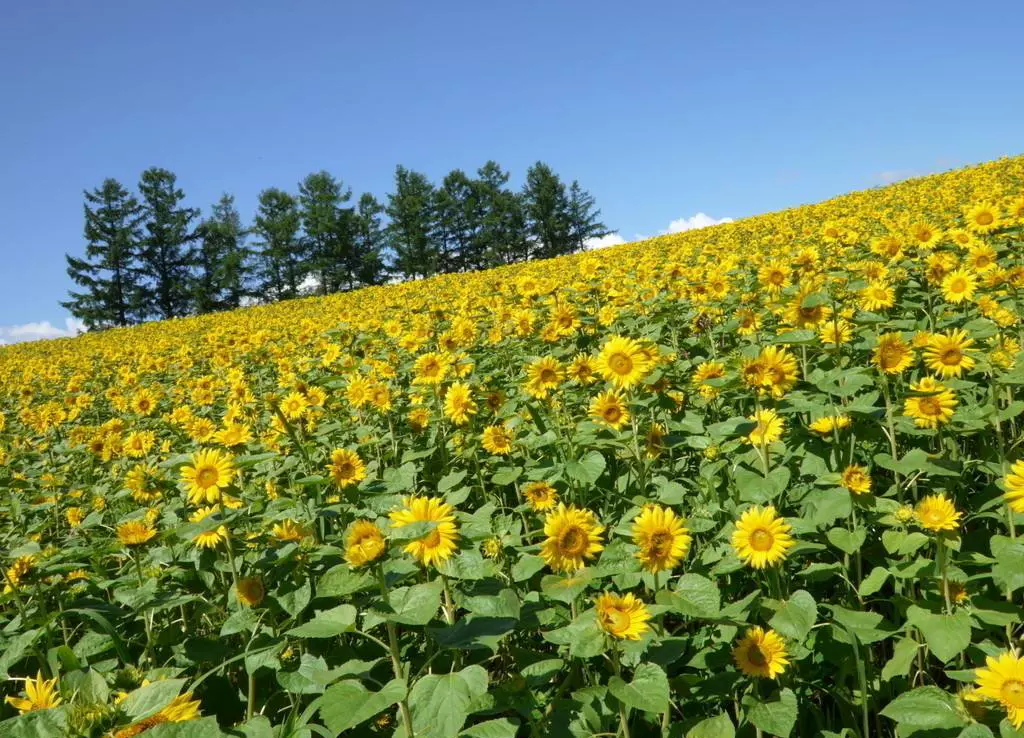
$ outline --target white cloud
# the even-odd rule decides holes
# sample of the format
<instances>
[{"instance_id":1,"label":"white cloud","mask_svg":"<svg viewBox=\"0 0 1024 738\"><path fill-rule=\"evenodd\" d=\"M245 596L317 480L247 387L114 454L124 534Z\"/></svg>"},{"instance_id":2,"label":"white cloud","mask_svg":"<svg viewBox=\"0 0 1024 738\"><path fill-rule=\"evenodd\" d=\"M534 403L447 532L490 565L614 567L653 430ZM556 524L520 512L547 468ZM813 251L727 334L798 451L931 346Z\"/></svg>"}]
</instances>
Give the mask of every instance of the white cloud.
<instances>
[{"instance_id":1,"label":"white cloud","mask_svg":"<svg viewBox=\"0 0 1024 738\"><path fill-rule=\"evenodd\" d=\"M682 232L720 224L732 222L733 218L727 217L717 219L702 212L698 212L697 214L689 218L684 217L671 221L667 229L660 232L662 235Z\"/></svg>"},{"instance_id":2,"label":"white cloud","mask_svg":"<svg viewBox=\"0 0 1024 738\"><path fill-rule=\"evenodd\" d=\"M19 325L0 326L0 344L6 344L74 336L86 330L85 324L76 318L67 317L63 328L54 325L49 321L32 322Z\"/></svg>"},{"instance_id":3,"label":"white cloud","mask_svg":"<svg viewBox=\"0 0 1024 738\"><path fill-rule=\"evenodd\" d=\"M626 241L619 233L615 232L601 237L588 239L584 244L584 249L588 251L626 243Z\"/></svg>"}]
</instances>

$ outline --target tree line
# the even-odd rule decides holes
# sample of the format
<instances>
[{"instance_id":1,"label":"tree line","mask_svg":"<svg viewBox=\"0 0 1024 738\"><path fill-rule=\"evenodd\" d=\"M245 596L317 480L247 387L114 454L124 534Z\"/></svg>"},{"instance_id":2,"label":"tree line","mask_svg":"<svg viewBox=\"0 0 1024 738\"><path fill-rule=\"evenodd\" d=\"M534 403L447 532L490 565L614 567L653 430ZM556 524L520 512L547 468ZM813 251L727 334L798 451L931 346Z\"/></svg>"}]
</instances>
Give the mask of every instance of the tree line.
<instances>
[{"instance_id":1,"label":"tree line","mask_svg":"<svg viewBox=\"0 0 1024 738\"><path fill-rule=\"evenodd\" d=\"M399 166L395 172L393 190L382 203L369 192L358 197L339 179L324 170L306 176L294 193L271 187L260 192L255 217L245 226L230 194L224 194L203 219L199 210L185 205L185 195L172 171L155 167L143 171L135 194L114 178L84 193L84 255L66 255L68 274L77 286L61 304L92 330L235 308L247 304L288 299L307 294L326 294L403 279L423 278L442 273L475 270L580 251L588 240L608 234L592 196L575 181L567 184L542 161L531 166L519 191L509 187L510 175L490 160L472 176L456 168L435 185L424 174Z\"/></svg>"}]
</instances>

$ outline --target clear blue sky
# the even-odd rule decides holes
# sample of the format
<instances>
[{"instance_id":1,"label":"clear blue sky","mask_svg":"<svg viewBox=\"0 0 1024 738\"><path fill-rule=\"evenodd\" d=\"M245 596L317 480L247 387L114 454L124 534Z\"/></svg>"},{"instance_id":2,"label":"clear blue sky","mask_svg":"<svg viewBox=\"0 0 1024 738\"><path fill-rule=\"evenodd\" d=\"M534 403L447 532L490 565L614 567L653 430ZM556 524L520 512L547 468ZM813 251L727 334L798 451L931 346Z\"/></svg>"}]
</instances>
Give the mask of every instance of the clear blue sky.
<instances>
[{"instance_id":1,"label":"clear blue sky","mask_svg":"<svg viewBox=\"0 0 1024 738\"><path fill-rule=\"evenodd\" d=\"M356 190L385 195L396 163L421 170L436 179L455 166L471 170L493 157L520 180L528 164L542 158L568 179L576 178L595 195L607 223L628 238L665 229L671 221L699 213L734 218L812 201L913 173L930 172L1024 151L1024 3L904 2L507 2L262 2L6 0L0 18L0 327L47 320L63 327L65 314L57 304L69 287L62 254L82 250L82 191L112 176L133 187L142 169L156 165L174 170L192 205L206 209L223 190L234 193L244 218L250 218L258 191L269 186L292 188L305 173L326 168Z\"/></svg>"}]
</instances>

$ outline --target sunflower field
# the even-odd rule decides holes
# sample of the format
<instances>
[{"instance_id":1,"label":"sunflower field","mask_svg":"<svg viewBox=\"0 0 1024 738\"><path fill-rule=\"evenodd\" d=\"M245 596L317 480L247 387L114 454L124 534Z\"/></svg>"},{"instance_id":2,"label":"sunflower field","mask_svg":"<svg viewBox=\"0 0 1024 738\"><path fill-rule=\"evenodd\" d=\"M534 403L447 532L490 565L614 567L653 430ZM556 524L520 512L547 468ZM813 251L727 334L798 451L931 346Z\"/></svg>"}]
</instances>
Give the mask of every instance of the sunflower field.
<instances>
[{"instance_id":1,"label":"sunflower field","mask_svg":"<svg viewBox=\"0 0 1024 738\"><path fill-rule=\"evenodd\" d=\"M563 258L0 349L0 680L0 738L287 738L396 735L405 738L842 736L1024 737L1024 158L1013 158L711 228Z\"/></svg>"}]
</instances>

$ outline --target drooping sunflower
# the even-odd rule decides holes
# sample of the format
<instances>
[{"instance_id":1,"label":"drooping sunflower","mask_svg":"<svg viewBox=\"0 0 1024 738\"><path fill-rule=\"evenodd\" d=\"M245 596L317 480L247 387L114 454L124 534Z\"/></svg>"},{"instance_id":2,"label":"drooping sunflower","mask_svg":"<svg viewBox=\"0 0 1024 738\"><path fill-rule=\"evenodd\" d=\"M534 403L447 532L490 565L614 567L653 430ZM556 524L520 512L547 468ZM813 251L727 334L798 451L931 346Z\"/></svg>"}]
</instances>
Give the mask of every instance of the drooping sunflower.
<instances>
[{"instance_id":1,"label":"drooping sunflower","mask_svg":"<svg viewBox=\"0 0 1024 738\"><path fill-rule=\"evenodd\" d=\"M225 540L228 532L225 526L221 525L216 528L199 533L193 537L193 543L200 548L214 548L219 545L221 541ZM195 523L200 522L219 511L213 506L199 508L189 516L189 521Z\"/></svg>"},{"instance_id":2,"label":"drooping sunflower","mask_svg":"<svg viewBox=\"0 0 1024 738\"><path fill-rule=\"evenodd\" d=\"M327 468L335 485L342 489L357 484L366 477L366 468L364 463L357 453L348 449L338 448L331 451L331 462Z\"/></svg>"},{"instance_id":3,"label":"drooping sunflower","mask_svg":"<svg viewBox=\"0 0 1024 738\"><path fill-rule=\"evenodd\" d=\"M137 721L113 734L114 738L134 738L158 725L195 720L200 717L200 702L192 699L192 693L190 692L178 696L155 714Z\"/></svg>"},{"instance_id":4,"label":"drooping sunflower","mask_svg":"<svg viewBox=\"0 0 1024 738\"><path fill-rule=\"evenodd\" d=\"M589 408L590 417L598 423L614 430L618 430L629 421L630 416L629 411L622 397L618 392L609 390L601 393L591 401Z\"/></svg>"},{"instance_id":5,"label":"drooping sunflower","mask_svg":"<svg viewBox=\"0 0 1024 738\"><path fill-rule=\"evenodd\" d=\"M411 541L405 546L404 550L425 566L435 565L448 559L457 549L457 542L460 536L454 514L454 508L439 498L423 496L419 497L406 497L403 502L404 507L389 514L392 528L400 528L410 524L427 521L434 523L433 530L421 538Z\"/></svg>"},{"instance_id":6,"label":"drooping sunflower","mask_svg":"<svg viewBox=\"0 0 1024 738\"><path fill-rule=\"evenodd\" d=\"M1008 721L1017 729L1024 727L1024 658L1008 651L1001 653L998 657L986 656L986 666L975 670L975 680L978 686L977 692L984 697L999 702L1007 712Z\"/></svg>"},{"instance_id":7,"label":"drooping sunflower","mask_svg":"<svg viewBox=\"0 0 1024 738\"><path fill-rule=\"evenodd\" d=\"M893 374L901 373L913 362L913 351L898 333L879 335L877 344L872 355L872 360L882 372Z\"/></svg>"},{"instance_id":8,"label":"drooping sunflower","mask_svg":"<svg viewBox=\"0 0 1024 738\"><path fill-rule=\"evenodd\" d=\"M156 536L157 532L149 523L144 520L135 519L124 522L117 526L116 531L117 536L122 545L127 546L138 546L146 543Z\"/></svg>"},{"instance_id":9,"label":"drooping sunflower","mask_svg":"<svg viewBox=\"0 0 1024 738\"><path fill-rule=\"evenodd\" d=\"M462 382L454 382L445 393L444 402L444 413L455 425L463 425L468 422L469 418L477 412L477 405L473 398L470 386Z\"/></svg>"},{"instance_id":10,"label":"drooping sunflower","mask_svg":"<svg viewBox=\"0 0 1024 738\"><path fill-rule=\"evenodd\" d=\"M810 430L823 436L828 436L832 434L834 430L842 430L847 428L852 424L849 416L845 414L841 414L837 416L824 416L814 421L808 426Z\"/></svg>"},{"instance_id":11,"label":"drooping sunflower","mask_svg":"<svg viewBox=\"0 0 1024 738\"><path fill-rule=\"evenodd\" d=\"M639 640L641 636L649 630L648 620L652 617L645 604L630 593L623 595L607 592L599 596L596 601L596 616L598 623L603 630L614 638L630 640Z\"/></svg>"},{"instance_id":12,"label":"drooping sunflower","mask_svg":"<svg viewBox=\"0 0 1024 738\"><path fill-rule=\"evenodd\" d=\"M732 654L737 667L747 676L773 679L784 672L789 663L785 642L780 635L773 630L766 630L759 626L750 627L734 648Z\"/></svg>"},{"instance_id":13,"label":"drooping sunflower","mask_svg":"<svg viewBox=\"0 0 1024 738\"><path fill-rule=\"evenodd\" d=\"M915 509L915 517L919 525L927 530L938 533L958 530L962 513L957 511L953 503L942 492L922 498Z\"/></svg>"},{"instance_id":14,"label":"drooping sunflower","mask_svg":"<svg viewBox=\"0 0 1024 738\"><path fill-rule=\"evenodd\" d=\"M944 299L948 302L956 304L973 299L977 284L976 278L969 271L959 269L951 272L944 277L941 285Z\"/></svg>"},{"instance_id":15,"label":"drooping sunflower","mask_svg":"<svg viewBox=\"0 0 1024 738\"><path fill-rule=\"evenodd\" d=\"M205 449L194 454L189 465L184 466L181 471L181 477L188 486L188 496L192 504L214 503L219 501L223 490L231 484L235 476L235 471L232 458L229 454L218 449Z\"/></svg>"},{"instance_id":16,"label":"drooping sunflower","mask_svg":"<svg viewBox=\"0 0 1024 738\"><path fill-rule=\"evenodd\" d=\"M1005 488L1004 498L1012 511L1016 513L1024 513L1024 461L1015 461L1004 480Z\"/></svg>"},{"instance_id":17,"label":"drooping sunflower","mask_svg":"<svg viewBox=\"0 0 1024 738\"><path fill-rule=\"evenodd\" d=\"M626 389L640 383L653 367L650 355L639 342L631 338L616 335L611 337L602 347L595 363L597 371L617 388Z\"/></svg>"},{"instance_id":18,"label":"drooping sunflower","mask_svg":"<svg viewBox=\"0 0 1024 738\"><path fill-rule=\"evenodd\" d=\"M558 503L558 496L555 488L545 481L535 481L527 484L522 491L524 495L533 509L537 511L545 511L553 508Z\"/></svg>"},{"instance_id":19,"label":"drooping sunflower","mask_svg":"<svg viewBox=\"0 0 1024 738\"><path fill-rule=\"evenodd\" d=\"M265 588L261 578L258 576L239 578L236 589L236 596L239 602L243 605L250 608L258 606L263 600L265 595Z\"/></svg>"},{"instance_id":20,"label":"drooping sunflower","mask_svg":"<svg viewBox=\"0 0 1024 738\"><path fill-rule=\"evenodd\" d=\"M966 332L960 329L956 329L941 333L935 333L931 335L928 346L924 349L924 360L927 367L942 378L959 377L964 371L969 372L975 365L975 360L970 354L975 340L968 337Z\"/></svg>"},{"instance_id":21,"label":"drooping sunflower","mask_svg":"<svg viewBox=\"0 0 1024 738\"><path fill-rule=\"evenodd\" d=\"M481 444L485 450L494 455L506 455L511 452L513 438L511 433L507 427L503 425L490 425L485 428L482 434Z\"/></svg>"},{"instance_id":22,"label":"drooping sunflower","mask_svg":"<svg viewBox=\"0 0 1024 738\"><path fill-rule=\"evenodd\" d=\"M745 511L737 522L732 537L732 545L740 559L754 568L761 569L775 564L785 559L788 551L795 543L790 533L791 528L781 517L777 516L775 508L771 506L764 507L754 506Z\"/></svg>"},{"instance_id":23,"label":"drooping sunflower","mask_svg":"<svg viewBox=\"0 0 1024 738\"><path fill-rule=\"evenodd\" d=\"M345 559L352 568L362 566L375 560L383 554L386 548L386 543L382 531L373 521L362 519L354 522L346 539Z\"/></svg>"},{"instance_id":24,"label":"drooping sunflower","mask_svg":"<svg viewBox=\"0 0 1024 738\"><path fill-rule=\"evenodd\" d=\"M652 459L658 458L665 449L665 439L668 432L664 424L660 423L652 423L644 437L645 454L647 458Z\"/></svg>"},{"instance_id":25,"label":"drooping sunflower","mask_svg":"<svg viewBox=\"0 0 1024 738\"><path fill-rule=\"evenodd\" d=\"M56 677L49 680L44 679L40 670L35 678L25 678L24 697L6 696L6 702L11 705L22 714L34 711L50 709L59 706L62 702L57 685L58 680Z\"/></svg>"},{"instance_id":26,"label":"drooping sunflower","mask_svg":"<svg viewBox=\"0 0 1024 738\"><path fill-rule=\"evenodd\" d=\"M291 519L286 519L272 525L271 534L274 538L283 543L298 543L310 535L310 529L304 524Z\"/></svg>"},{"instance_id":27,"label":"drooping sunflower","mask_svg":"<svg viewBox=\"0 0 1024 738\"><path fill-rule=\"evenodd\" d=\"M918 382L911 384L911 391L921 394L907 397L904 402L904 414L913 418L917 427L935 429L941 424L949 422L958 403L954 393L931 377L924 377Z\"/></svg>"},{"instance_id":28,"label":"drooping sunflower","mask_svg":"<svg viewBox=\"0 0 1024 738\"><path fill-rule=\"evenodd\" d=\"M540 555L554 571L571 572L582 568L586 562L602 550L601 536L605 528L598 523L595 515L592 511L558 503L558 507L546 516L544 528L544 532L547 537L542 545Z\"/></svg>"},{"instance_id":29,"label":"drooping sunflower","mask_svg":"<svg viewBox=\"0 0 1024 738\"><path fill-rule=\"evenodd\" d=\"M747 436L747 442L755 446L772 444L780 439L785 429L785 420L769 407L755 412L755 414L747 419L758 424Z\"/></svg>"},{"instance_id":30,"label":"drooping sunflower","mask_svg":"<svg viewBox=\"0 0 1024 738\"><path fill-rule=\"evenodd\" d=\"M866 468L858 465L849 465L843 471L841 475L840 484L852 493L857 494L866 494L870 492L871 488L871 479Z\"/></svg>"},{"instance_id":31,"label":"drooping sunflower","mask_svg":"<svg viewBox=\"0 0 1024 738\"><path fill-rule=\"evenodd\" d=\"M638 548L636 555L645 569L653 573L673 569L688 553L692 539L684 520L671 509L654 504L645 506L633 522L632 529L633 542Z\"/></svg>"}]
</instances>

